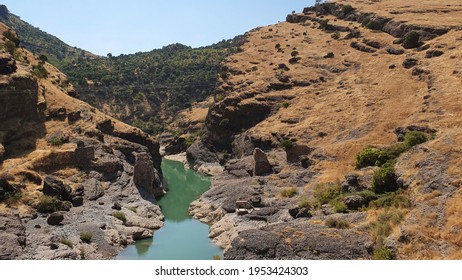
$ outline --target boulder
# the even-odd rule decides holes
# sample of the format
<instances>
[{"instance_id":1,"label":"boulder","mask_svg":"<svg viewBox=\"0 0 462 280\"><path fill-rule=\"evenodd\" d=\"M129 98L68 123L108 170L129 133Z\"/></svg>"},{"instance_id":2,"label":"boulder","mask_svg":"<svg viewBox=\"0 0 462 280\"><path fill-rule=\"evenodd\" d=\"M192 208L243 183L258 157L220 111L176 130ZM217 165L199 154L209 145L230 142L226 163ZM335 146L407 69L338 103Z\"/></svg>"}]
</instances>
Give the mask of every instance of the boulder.
<instances>
[{"instance_id":1,"label":"boulder","mask_svg":"<svg viewBox=\"0 0 462 280\"><path fill-rule=\"evenodd\" d=\"M253 156L253 175L256 176L263 176L272 173L272 168L265 153L260 149L256 148L254 151Z\"/></svg>"},{"instance_id":2,"label":"boulder","mask_svg":"<svg viewBox=\"0 0 462 280\"><path fill-rule=\"evenodd\" d=\"M68 118L68 123L71 124L72 124L76 122L81 119L81 111L77 111L73 112L69 112L67 116Z\"/></svg>"},{"instance_id":3,"label":"boulder","mask_svg":"<svg viewBox=\"0 0 462 280\"><path fill-rule=\"evenodd\" d=\"M111 207L112 209L120 211L122 208L121 204L119 204L121 203L117 201L115 202L114 202L112 207Z\"/></svg>"},{"instance_id":4,"label":"boulder","mask_svg":"<svg viewBox=\"0 0 462 280\"><path fill-rule=\"evenodd\" d=\"M403 65L404 68L409 69L417 65L418 64L418 60L414 58L406 58L408 59L404 60Z\"/></svg>"},{"instance_id":5,"label":"boulder","mask_svg":"<svg viewBox=\"0 0 462 280\"><path fill-rule=\"evenodd\" d=\"M1 55L0 53L0 74L4 75L8 75L14 73L17 69L16 62L10 54L6 53L2 53Z\"/></svg>"},{"instance_id":6,"label":"boulder","mask_svg":"<svg viewBox=\"0 0 462 280\"><path fill-rule=\"evenodd\" d=\"M47 219L47 223L54 226L59 225L64 219L64 214L61 212L54 212L56 213L52 213Z\"/></svg>"},{"instance_id":7,"label":"boulder","mask_svg":"<svg viewBox=\"0 0 462 280\"><path fill-rule=\"evenodd\" d=\"M150 157L147 153L139 153L135 155L135 159L136 157L134 169L133 180L136 186L143 189L149 193L157 197L164 195L164 191L162 187L160 174L154 167L154 165Z\"/></svg>"},{"instance_id":8,"label":"boulder","mask_svg":"<svg viewBox=\"0 0 462 280\"><path fill-rule=\"evenodd\" d=\"M311 151L311 150L308 146L295 143L291 146L286 149L287 158L287 162L292 163L300 163L303 158L308 155Z\"/></svg>"},{"instance_id":9,"label":"boulder","mask_svg":"<svg viewBox=\"0 0 462 280\"><path fill-rule=\"evenodd\" d=\"M105 192L101 184L101 182L93 178L85 182L85 195L87 199L92 201L96 200L101 197L104 196Z\"/></svg>"},{"instance_id":10,"label":"boulder","mask_svg":"<svg viewBox=\"0 0 462 280\"><path fill-rule=\"evenodd\" d=\"M444 54L444 52L440 50L428 50L426 53L425 58L429 58L438 57Z\"/></svg>"},{"instance_id":11,"label":"boulder","mask_svg":"<svg viewBox=\"0 0 462 280\"><path fill-rule=\"evenodd\" d=\"M349 210L357 210L362 207L362 206L364 202L364 198L360 196L356 195L352 196L348 196L343 199L343 201Z\"/></svg>"},{"instance_id":12,"label":"boulder","mask_svg":"<svg viewBox=\"0 0 462 280\"><path fill-rule=\"evenodd\" d=\"M107 119L105 120L100 122L96 124L96 128L102 132L106 134L111 134L114 130L114 126L113 122L109 119Z\"/></svg>"},{"instance_id":13,"label":"boulder","mask_svg":"<svg viewBox=\"0 0 462 280\"><path fill-rule=\"evenodd\" d=\"M71 201L72 195L72 190L69 186L65 184L60 180L55 177L49 175L45 177L44 181L43 194L49 196L55 197L61 200Z\"/></svg>"},{"instance_id":14,"label":"boulder","mask_svg":"<svg viewBox=\"0 0 462 280\"><path fill-rule=\"evenodd\" d=\"M165 154L167 155L178 154L186 151L188 147L186 143L186 139L182 137L180 137L170 142L165 148Z\"/></svg>"},{"instance_id":15,"label":"boulder","mask_svg":"<svg viewBox=\"0 0 462 280\"><path fill-rule=\"evenodd\" d=\"M301 208L297 207L295 208L289 209L289 213L294 219L303 218L308 218L312 217L312 215L308 209L304 207Z\"/></svg>"}]
</instances>

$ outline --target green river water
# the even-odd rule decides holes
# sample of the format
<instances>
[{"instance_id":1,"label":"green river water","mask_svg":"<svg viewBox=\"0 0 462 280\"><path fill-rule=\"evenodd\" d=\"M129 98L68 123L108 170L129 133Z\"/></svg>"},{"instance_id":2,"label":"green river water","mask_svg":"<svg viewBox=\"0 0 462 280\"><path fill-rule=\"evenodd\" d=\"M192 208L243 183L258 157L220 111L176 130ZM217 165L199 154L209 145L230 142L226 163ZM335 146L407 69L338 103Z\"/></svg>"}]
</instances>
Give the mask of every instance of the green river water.
<instances>
[{"instance_id":1,"label":"green river water","mask_svg":"<svg viewBox=\"0 0 462 280\"><path fill-rule=\"evenodd\" d=\"M127 260L212 260L214 256L224 257L222 251L219 247L212 243L208 237L209 230L209 226L196 220L189 216L188 211L190 203L196 199L203 193L209 189L211 183L210 178L201 175L191 170L185 170L183 164L175 161L163 160L162 165L163 174L169 189L167 194L159 200L159 204L165 217L165 225L159 230L155 231L153 238L137 241L134 245L130 245L118 255L116 259Z\"/></svg>"}]
</instances>

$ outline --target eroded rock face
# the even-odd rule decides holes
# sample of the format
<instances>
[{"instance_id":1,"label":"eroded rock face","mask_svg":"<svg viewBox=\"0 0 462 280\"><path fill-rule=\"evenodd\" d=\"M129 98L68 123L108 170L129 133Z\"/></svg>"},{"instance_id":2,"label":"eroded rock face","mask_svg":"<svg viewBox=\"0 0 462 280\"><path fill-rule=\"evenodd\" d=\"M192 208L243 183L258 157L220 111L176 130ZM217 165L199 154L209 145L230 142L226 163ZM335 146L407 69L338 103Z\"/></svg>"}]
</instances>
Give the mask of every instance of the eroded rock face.
<instances>
[{"instance_id":1,"label":"eroded rock face","mask_svg":"<svg viewBox=\"0 0 462 280\"><path fill-rule=\"evenodd\" d=\"M44 181L43 194L49 196L55 197L61 200L63 200L70 201L72 196L72 194L71 196L72 190L69 186L65 184L60 180L55 177L51 176L46 176Z\"/></svg>"},{"instance_id":2,"label":"eroded rock face","mask_svg":"<svg viewBox=\"0 0 462 280\"><path fill-rule=\"evenodd\" d=\"M134 170L133 180L136 185L151 194L157 197L164 195L164 191L162 187L161 178L159 172L155 169L152 161L147 153L140 153L136 155L136 159L135 163Z\"/></svg>"},{"instance_id":3,"label":"eroded rock face","mask_svg":"<svg viewBox=\"0 0 462 280\"><path fill-rule=\"evenodd\" d=\"M277 224L268 226L258 230L247 230L242 232L233 240L231 248L225 252L225 259L229 260L266 259L312 259L319 260L362 259L369 259L370 255L368 251L369 238L363 234L351 232L347 230L329 230L329 234L323 234L327 229L325 226L294 221L290 223ZM285 238L281 238L281 233Z\"/></svg>"},{"instance_id":4,"label":"eroded rock face","mask_svg":"<svg viewBox=\"0 0 462 280\"><path fill-rule=\"evenodd\" d=\"M0 242L0 260L14 259L18 257L22 254L22 245L25 245L25 229L20 220L18 216L12 213L8 212L0 212L0 226L1 238L2 242Z\"/></svg>"},{"instance_id":5,"label":"eroded rock face","mask_svg":"<svg viewBox=\"0 0 462 280\"><path fill-rule=\"evenodd\" d=\"M13 73L17 70L16 63L16 62L10 54L4 53L0 53L0 74L5 75L7 75Z\"/></svg>"},{"instance_id":6,"label":"eroded rock face","mask_svg":"<svg viewBox=\"0 0 462 280\"><path fill-rule=\"evenodd\" d=\"M254 162L253 171L253 175L256 176L260 176L267 175L271 173L272 173L272 168L265 153L260 149L258 149L258 148L254 150L253 157Z\"/></svg>"}]
</instances>

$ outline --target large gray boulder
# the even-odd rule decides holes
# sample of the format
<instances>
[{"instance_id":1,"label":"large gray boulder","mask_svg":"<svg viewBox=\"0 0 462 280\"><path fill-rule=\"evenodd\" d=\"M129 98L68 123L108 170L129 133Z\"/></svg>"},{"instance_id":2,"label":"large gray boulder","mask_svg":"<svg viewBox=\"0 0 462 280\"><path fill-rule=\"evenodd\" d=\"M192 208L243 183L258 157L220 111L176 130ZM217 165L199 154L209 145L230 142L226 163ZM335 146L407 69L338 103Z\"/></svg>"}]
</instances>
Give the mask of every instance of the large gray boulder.
<instances>
[{"instance_id":1,"label":"large gray boulder","mask_svg":"<svg viewBox=\"0 0 462 280\"><path fill-rule=\"evenodd\" d=\"M51 176L46 176L44 180L43 194L49 196L55 197L61 200L71 201L72 197L72 190L69 186L65 184L60 180L55 177Z\"/></svg>"},{"instance_id":2,"label":"large gray boulder","mask_svg":"<svg viewBox=\"0 0 462 280\"><path fill-rule=\"evenodd\" d=\"M256 148L253 153L253 159L254 163L253 170L253 175L256 176L263 176L272 173L272 168L265 153L260 149Z\"/></svg>"},{"instance_id":3,"label":"large gray boulder","mask_svg":"<svg viewBox=\"0 0 462 280\"><path fill-rule=\"evenodd\" d=\"M157 197L164 195L164 191L162 187L161 178L160 174L154 167L154 165L150 157L147 153L139 153L135 155L135 162L133 180L136 186L143 189L149 193Z\"/></svg>"}]
</instances>

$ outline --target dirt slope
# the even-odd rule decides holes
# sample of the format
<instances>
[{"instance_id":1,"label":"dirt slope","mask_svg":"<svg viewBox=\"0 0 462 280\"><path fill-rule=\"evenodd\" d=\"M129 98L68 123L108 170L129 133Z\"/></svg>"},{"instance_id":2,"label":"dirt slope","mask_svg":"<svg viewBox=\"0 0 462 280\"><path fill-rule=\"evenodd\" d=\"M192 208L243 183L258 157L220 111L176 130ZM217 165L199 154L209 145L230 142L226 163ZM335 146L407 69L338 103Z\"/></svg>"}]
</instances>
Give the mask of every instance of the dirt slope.
<instances>
[{"instance_id":1,"label":"dirt slope","mask_svg":"<svg viewBox=\"0 0 462 280\"><path fill-rule=\"evenodd\" d=\"M321 183L341 184L348 173L361 171L355 170L355 156L367 146L384 147L397 143L397 128L417 129L434 132L434 139L416 147L401 155L395 167L400 181L406 187L412 203L401 223L394 228L384 245L402 259L441 259L460 258L461 226L456 217L460 213L461 151L459 147L462 139L460 128L462 119L460 94L462 86L461 60L462 52L462 7L459 1L382 1L338 1L307 9L302 13L289 15L286 22L256 29L248 33L241 53L231 56L224 66L216 104L209 110L205 124L207 129L200 144L194 144L188 151L189 159L195 163L217 160L205 154L207 150L219 155L226 153L239 160L251 155L255 147L267 151L275 173L293 168L301 163L285 162L277 157L281 142L288 140L301 148L295 156L308 158L313 176L307 182L295 184L298 190L298 201L304 195L310 196L315 186ZM412 30L420 33L420 47L405 49L401 39ZM203 204L212 204L214 209L222 207L222 203L209 193L202 197ZM269 191L258 194L264 200L271 197L269 183L260 183ZM351 5L355 10L343 10L346 4ZM217 178L215 183L217 187L225 180ZM371 222L375 212L367 211ZM271 231L267 222L262 231ZM290 199L275 196L281 202ZM297 200L292 199L292 208ZM231 251L234 259L237 252ZM240 251L242 258L247 253Z\"/></svg>"}]
</instances>

